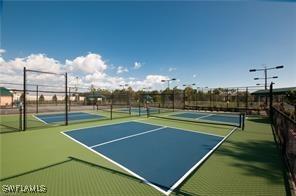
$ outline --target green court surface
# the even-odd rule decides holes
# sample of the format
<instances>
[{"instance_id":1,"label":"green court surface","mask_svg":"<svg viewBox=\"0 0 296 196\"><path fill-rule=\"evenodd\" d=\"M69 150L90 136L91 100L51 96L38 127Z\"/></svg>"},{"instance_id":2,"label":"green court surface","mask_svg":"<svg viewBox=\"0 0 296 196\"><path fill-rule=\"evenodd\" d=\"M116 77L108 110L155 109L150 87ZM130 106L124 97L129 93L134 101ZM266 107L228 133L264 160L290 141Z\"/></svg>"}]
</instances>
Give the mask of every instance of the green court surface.
<instances>
[{"instance_id":1,"label":"green court surface","mask_svg":"<svg viewBox=\"0 0 296 196\"><path fill-rule=\"evenodd\" d=\"M149 123L221 135L226 136L231 128L229 126L197 124L153 118L125 118L113 120L104 120L96 122L78 123L67 126L51 126L19 132L0 134L1 150L1 168L0 173L1 185L46 185L47 193L43 195L161 195L161 193L105 159L82 147L60 133L61 131L97 125L109 124L132 120L138 120ZM287 195L288 186L285 177L285 171L273 138L271 127L266 119L254 117L246 120L245 131L237 130L199 167L171 194L190 195ZM0 195L5 195L2 191Z\"/></svg>"}]
</instances>

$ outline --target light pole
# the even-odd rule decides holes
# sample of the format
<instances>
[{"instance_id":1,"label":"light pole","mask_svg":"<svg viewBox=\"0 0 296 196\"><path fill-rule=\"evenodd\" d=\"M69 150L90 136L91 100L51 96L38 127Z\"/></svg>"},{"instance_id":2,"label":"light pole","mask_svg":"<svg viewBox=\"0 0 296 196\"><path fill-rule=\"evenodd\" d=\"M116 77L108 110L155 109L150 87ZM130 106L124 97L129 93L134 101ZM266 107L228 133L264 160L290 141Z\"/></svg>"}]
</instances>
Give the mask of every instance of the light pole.
<instances>
[{"instance_id":1,"label":"light pole","mask_svg":"<svg viewBox=\"0 0 296 196\"><path fill-rule=\"evenodd\" d=\"M267 89L267 80L270 79L274 79L278 78L277 76L269 77L268 76L267 72L268 70L277 69L281 69L285 67L282 65L279 66L269 67L264 66L266 67L259 69L250 69L249 72L264 71L264 78L254 78L254 80L258 80L263 79L265 80L264 86L266 91ZM267 100L268 96L266 93L265 102L265 106L267 106Z\"/></svg>"},{"instance_id":2,"label":"light pole","mask_svg":"<svg viewBox=\"0 0 296 196\"><path fill-rule=\"evenodd\" d=\"M185 109L186 102L185 104L186 100L186 92L185 94L186 87L191 87L197 85L194 83L190 84L183 84L184 89L183 92L183 97L184 103L183 101L184 107L183 108Z\"/></svg>"},{"instance_id":3,"label":"light pole","mask_svg":"<svg viewBox=\"0 0 296 196\"><path fill-rule=\"evenodd\" d=\"M170 79L162 79L161 82L167 82L168 84L168 89L169 91L169 87L170 81L175 81L176 79L177 78L174 78Z\"/></svg>"},{"instance_id":4,"label":"light pole","mask_svg":"<svg viewBox=\"0 0 296 196\"><path fill-rule=\"evenodd\" d=\"M277 69L281 69L285 67L282 65L279 66L272 67L268 67L264 66L266 67L259 69L250 69L249 72L264 71L264 77L262 78L254 78L254 80L264 79L265 81L265 90L267 90L267 80L269 79L273 79L278 78L277 76L269 77L268 76L267 72L268 70Z\"/></svg>"}]
</instances>

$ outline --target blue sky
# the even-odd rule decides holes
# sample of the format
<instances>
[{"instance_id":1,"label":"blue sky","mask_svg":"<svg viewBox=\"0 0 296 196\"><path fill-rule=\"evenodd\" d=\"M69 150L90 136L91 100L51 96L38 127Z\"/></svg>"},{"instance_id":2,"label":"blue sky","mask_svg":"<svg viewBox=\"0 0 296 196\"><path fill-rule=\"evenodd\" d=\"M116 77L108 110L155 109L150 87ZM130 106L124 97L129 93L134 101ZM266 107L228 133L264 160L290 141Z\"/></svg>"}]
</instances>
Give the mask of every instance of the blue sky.
<instances>
[{"instance_id":1,"label":"blue sky","mask_svg":"<svg viewBox=\"0 0 296 196\"><path fill-rule=\"evenodd\" d=\"M296 86L296 3L288 2L268 2L264 1L256 2L108 2L58 2L54 1L42 2L31 1L33 2L3 2L1 13L1 45L4 62L10 64L17 62L15 58L25 58L31 55L44 54L42 58L46 57L58 61L61 67L73 66L73 71L83 77L91 73L79 71L83 65L77 65L77 57L85 57L89 54L98 54L106 65L107 69L94 69L99 74L98 78L104 77L101 82L111 82L105 77L111 77L113 81L128 82L131 77L139 85L144 85L148 75L155 75L180 79L179 85L185 83L196 83L200 86L216 87L221 86L236 86L255 85L254 77L261 77L264 73L248 73L249 68L262 68L263 63L268 66L285 65L284 69L270 72L270 76L278 75L279 79L275 80L277 86ZM132 68L135 63L142 65L137 69ZM43 64L40 68L49 69ZM123 73L117 73L120 68ZM89 82L84 78L82 82ZM67 64L66 59L72 62Z\"/></svg>"}]
</instances>

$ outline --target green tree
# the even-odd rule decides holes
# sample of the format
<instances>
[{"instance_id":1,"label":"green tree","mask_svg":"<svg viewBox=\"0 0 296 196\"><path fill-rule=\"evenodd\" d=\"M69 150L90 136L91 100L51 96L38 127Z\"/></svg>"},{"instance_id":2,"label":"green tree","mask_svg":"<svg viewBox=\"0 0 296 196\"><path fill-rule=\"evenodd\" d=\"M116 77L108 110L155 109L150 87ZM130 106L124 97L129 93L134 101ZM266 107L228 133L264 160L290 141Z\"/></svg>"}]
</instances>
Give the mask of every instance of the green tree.
<instances>
[{"instance_id":1,"label":"green tree","mask_svg":"<svg viewBox=\"0 0 296 196\"><path fill-rule=\"evenodd\" d=\"M39 97L39 103L44 103L45 99L43 94L42 93Z\"/></svg>"}]
</instances>

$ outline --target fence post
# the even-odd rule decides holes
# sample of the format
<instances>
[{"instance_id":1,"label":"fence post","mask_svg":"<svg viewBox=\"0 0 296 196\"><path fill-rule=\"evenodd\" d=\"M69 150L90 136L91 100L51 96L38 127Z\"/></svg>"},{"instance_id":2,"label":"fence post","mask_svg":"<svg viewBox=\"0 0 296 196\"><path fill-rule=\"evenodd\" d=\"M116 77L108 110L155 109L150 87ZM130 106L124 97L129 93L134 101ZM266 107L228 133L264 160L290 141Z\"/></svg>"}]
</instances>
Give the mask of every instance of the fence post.
<instances>
[{"instance_id":1,"label":"fence post","mask_svg":"<svg viewBox=\"0 0 296 196\"><path fill-rule=\"evenodd\" d=\"M248 87L246 87L246 100L245 101L246 113L248 112Z\"/></svg>"},{"instance_id":2,"label":"fence post","mask_svg":"<svg viewBox=\"0 0 296 196\"><path fill-rule=\"evenodd\" d=\"M271 82L270 87L269 96L270 100L269 107L269 112L271 123L273 119L273 84L275 83ZM267 99L267 96L266 97Z\"/></svg>"},{"instance_id":3,"label":"fence post","mask_svg":"<svg viewBox=\"0 0 296 196\"><path fill-rule=\"evenodd\" d=\"M25 131L27 127L26 122L26 92L27 94L26 89L26 67L24 67L23 72L23 131Z\"/></svg>"},{"instance_id":4,"label":"fence post","mask_svg":"<svg viewBox=\"0 0 296 196\"><path fill-rule=\"evenodd\" d=\"M68 87L67 83L68 83L67 73L65 73L65 125L68 125L68 94L67 90L68 92Z\"/></svg>"},{"instance_id":5,"label":"fence post","mask_svg":"<svg viewBox=\"0 0 296 196\"><path fill-rule=\"evenodd\" d=\"M39 95L38 91L39 91L38 85L36 85L36 113L40 112L39 111L39 98L38 100Z\"/></svg>"}]
</instances>

